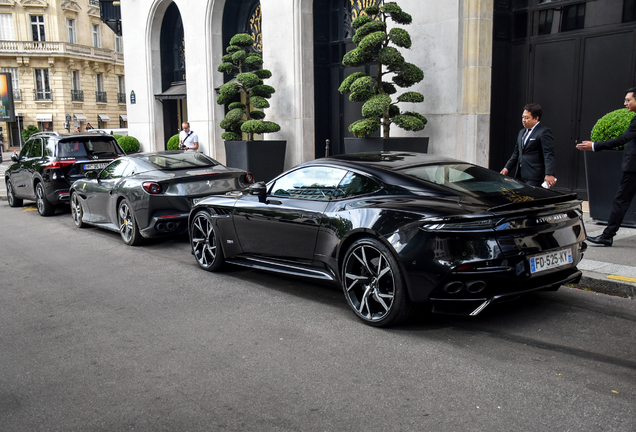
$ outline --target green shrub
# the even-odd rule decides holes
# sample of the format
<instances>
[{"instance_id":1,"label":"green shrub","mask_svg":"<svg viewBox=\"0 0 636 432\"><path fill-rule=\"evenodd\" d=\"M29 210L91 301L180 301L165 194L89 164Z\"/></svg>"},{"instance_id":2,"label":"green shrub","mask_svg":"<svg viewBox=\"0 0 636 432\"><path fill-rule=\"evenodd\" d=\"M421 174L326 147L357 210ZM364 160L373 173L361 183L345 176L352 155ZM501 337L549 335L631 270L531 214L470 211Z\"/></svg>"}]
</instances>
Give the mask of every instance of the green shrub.
<instances>
[{"instance_id":1,"label":"green shrub","mask_svg":"<svg viewBox=\"0 0 636 432\"><path fill-rule=\"evenodd\" d=\"M382 126L384 138L389 138L391 124L409 131L419 131L425 127L427 120L420 114L413 112L401 112L396 103L421 103L424 99L423 94L413 91L405 93L393 101L390 95L397 93L396 87L408 88L423 80L423 71L418 67L407 62L398 50L389 44L406 49L411 48L411 38L407 31L398 27L387 30L386 19L391 19L395 24L404 25L411 24L412 18L394 2L389 2L379 6L371 6L364 9L364 14L359 15L351 24L356 31L352 41L358 46L345 54L341 63L349 67L360 67L369 64L377 64L378 73L370 77L362 72L354 73L344 79L339 89L342 94L350 93L349 99L353 102L364 102L362 113L364 119L356 121L349 126L349 130L357 137L364 137L375 132ZM384 76L392 76L392 82L381 81Z\"/></svg>"},{"instance_id":2,"label":"green shrub","mask_svg":"<svg viewBox=\"0 0 636 432\"><path fill-rule=\"evenodd\" d=\"M115 134L112 135L118 142L119 140L123 135Z\"/></svg>"},{"instance_id":3,"label":"green shrub","mask_svg":"<svg viewBox=\"0 0 636 432\"><path fill-rule=\"evenodd\" d=\"M22 130L22 136L24 141L27 141L30 137L32 135L35 133L39 132L39 130L36 126L32 125L28 125L26 128Z\"/></svg>"},{"instance_id":4,"label":"green shrub","mask_svg":"<svg viewBox=\"0 0 636 432\"><path fill-rule=\"evenodd\" d=\"M174 134L168 141L166 146L167 150L179 150L179 134Z\"/></svg>"},{"instance_id":5,"label":"green shrub","mask_svg":"<svg viewBox=\"0 0 636 432\"><path fill-rule=\"evenodd\" d=\"M138 152L140 149L140 145L139 141L135 138L131 136L122 136L118 141L123 150L127 153L132 152Z\"/></svg>"},{"instance_id":6,"label":"green shrub","mask_svg":"<svg viewBox=\"0 0 636 432\"><path fill-rule=\"evenodd\" d=\"M261 55L250 51L255 42L250 35L244 33L233 36L230 42L230 46L225 50L228 54L222 57L223 62L217 69L221 72L233 76L236 81L228 82L220 87L216 104L223 105L229 104L226 116L220 123L220 127L225 130L221 137L226 141L236 141L242 139L242 133L246 133L249 141L254 140L254 134L278 132L281 127L275 123L264 121L265 113L261 111L252 111L253 107L260 110L270 107L268 100L275 91L273 87L264 84L263 80L271 77L271 71L262 68L263 63ZM241 94L245 94L245 103L236 102L235 99Z\"/></svg>"},{"instance_id":7,"label":"green shrub","mask_svg":"<svg viewBox=\"0 0 636 432\"><path fill-rule=\"evenodd\" d=\"M594 142L598 142L616 138L626 131L631 121L636 113L628 111L625 107L608 113L599 119L592 129L590 139ZM624 146L616 147L615 150L622 150Z\"/></svg>"}]
</instances>

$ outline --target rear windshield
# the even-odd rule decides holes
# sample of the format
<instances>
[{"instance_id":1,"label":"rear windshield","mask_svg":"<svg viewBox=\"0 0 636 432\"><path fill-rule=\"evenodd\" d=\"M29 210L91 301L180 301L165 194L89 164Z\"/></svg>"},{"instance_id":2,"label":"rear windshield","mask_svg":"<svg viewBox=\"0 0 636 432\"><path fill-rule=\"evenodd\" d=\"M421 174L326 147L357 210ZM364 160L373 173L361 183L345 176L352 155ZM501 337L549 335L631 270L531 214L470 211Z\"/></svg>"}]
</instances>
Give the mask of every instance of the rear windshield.
<instances>
[{"instance_id":1,"label":"rear windshield","mask_svg":"<svg viewBox=\"0 0 636 432\"><path fill-rule=\"evenodd\" d=\"M511 178L500 174L494 171L470 164L464 163L449 163L447 164L425 165L401 169L399 172L407 176L445 186L466 195L473 196L480 196L496 194L506 194L513 190L526 188L526 185Z\"/></svg>"},{"instance_id":2,"label":"rear windshield","mask_svg":"<svg viewBox=\"0 0 636 432\"><path fill-rule=\"evenodd\" d=\"M117 157L123 155L123 151L115 139L111 137L106 137L96 136L95 138L89 137L80 137L57 142L57 158L80 158L84 157L91 158L95 156L102 158Z\"/></svg>"},{"instance_id":3,"label":"rear windshield","mask_svg":"<svg viewBox=\"0 0 636 432\"><path fill-rule=\"evenodd\" d=\"M213 159L201 153L195 152L176 152L174 153L155 154L139 157L142 160L148 162L162 170L179 169L183 169L199 167L210 167L218 165L220 164Z\"/></svg>"}]
</instances>

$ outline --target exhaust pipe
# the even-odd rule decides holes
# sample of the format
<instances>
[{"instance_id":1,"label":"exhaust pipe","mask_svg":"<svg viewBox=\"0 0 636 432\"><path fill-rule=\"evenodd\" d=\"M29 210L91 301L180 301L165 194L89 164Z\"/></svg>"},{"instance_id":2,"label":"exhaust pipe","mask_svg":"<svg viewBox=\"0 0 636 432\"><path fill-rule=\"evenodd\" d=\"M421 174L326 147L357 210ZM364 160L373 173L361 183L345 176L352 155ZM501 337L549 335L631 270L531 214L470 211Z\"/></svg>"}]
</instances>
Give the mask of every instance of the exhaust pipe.
<instances>
[{"instance_id":1,"label":"exhaust pipe","mask_svg":"<svg viewBox=\"0 0 636 432\"><path fill-rule=\"evenodd\" d=\"M486 283L483 281L476 280L478 281L471 281L467 283L466 284L466 290L471 293L478 293L482 291L486 288Z\"/></svg>"},{"instance_id":2,"label":"exhaust pipe","mask_svg":"<svg viewBox=\"0 0 636 432\"><path fill-rule=\"evenodd\" d=\"M166 225L167 230L169 231L173 231L176 227L174 223L172 222L168 222Z\"/></svg>"},{"instance_id":3,"label":"exhaust pipe","mask_svg":"<svg viewBox=\"0 0 636 432\"><path fill-rule=\"evenodd\" d=\"M156 225L156 229L159 231L164 231L165 229L165 225L163 223L159 223Z\"/></svg>"},{"instance_id":4,"label":"exhaust pipe","mask_svg":"<svg viewBox=\"0 0 636 432\"><path fill-rule=\"evenodd\" d=\"M441 289L444 291L449 294L456 294L460 292L463 288L464 286L463 282L459 281L453 281L448 283Z\"/></svg>"}]
</instances>

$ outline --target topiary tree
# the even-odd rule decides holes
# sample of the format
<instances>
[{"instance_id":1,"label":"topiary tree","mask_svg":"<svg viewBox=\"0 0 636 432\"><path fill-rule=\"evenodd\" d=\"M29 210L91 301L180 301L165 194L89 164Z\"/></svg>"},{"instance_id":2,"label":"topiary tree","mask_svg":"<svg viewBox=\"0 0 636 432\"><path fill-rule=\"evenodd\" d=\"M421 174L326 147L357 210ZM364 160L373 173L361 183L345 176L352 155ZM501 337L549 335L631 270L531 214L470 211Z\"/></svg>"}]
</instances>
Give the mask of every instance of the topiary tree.
<instances>
[{"instance_id":1,"label":"topiary tree","mask_svg":"<svg viewBox=\"0 0 636 432\"><path fill-rule=\"evenodd\" d=\"M119 138L120 138L124 135L115 134L111 135L117 140L119 140Z\"/></svg>"},{"instance_id":2,"label":"topiary tree","mask_svg":"<svg viewBox=\"0 0 636 432\"><path fill-rule=\"evenodd\" d=\"M27 141L30 137L32 135L35 133L39 132L39 130L36 126L32 125L28 125L26 128L22 130L21 134L24 141Z\"/></svg>"},{"instance_id":3,"label":"topiary tree","mask_svg":"<svg viewBox=\"0 0 636 432\"><path fill-rule=\"evenodd\" d=\"M387 18L400 25L411 25L412 17L401 9L394 1L378 6L371 6L364 9L365 14L361 14L351 23L356 32L352 40L358 46L345 54L342 61L345 66L356 67L377 63L377 75L370 76L363 72L356 72L344 79L338 91L343 94L351 93L349 99L354 102L363 102L362 113L364 118L351 124L348 129L357 137L364 137L376 131L382 125L384 138L389 138L390 128L392 124L408 131L418 131L424 129L427 119L419 113L407 111L402 113L396 104L401 102L416 103L423 102L424 97L421 93L413 91L403 93L394 101L391 96L397 93L397 87L408 88L423 80L423 72L419 67L407 62L397 48L411 48L411 37L407 31L399 27L387 28ZM389 75L392 82L384 81Z\"/></svg>"},{"instance_id":4,"label":"topiary tree","mask_svg":"<svg viewBox=\"0 0 636 432\"><path fill-rule=\"evenodd\" d=\"M167 150L179 150L179 134L174 134L168 141L166 146Z\"/></svg>"},{"instance_id":5,"label":"topiary tree","mask_svg":"<svg viewBox=\"0 0 636 432\"><path fill-rule=\"evenodd\" d=\"M221 135L225 141L237 141L242 140L241 132L246 133L250 142L254 139L254 134L260 134L276 132L280 131L280 126L274 122L264 121L265 113L261 110L270 107L268 100L275 91L273 87L264 84L263 80L271 77L271 71L262 68L263 63L261 55L248 50L254 45L254 39L248 34L242 33L236 35L230 40L230 44L226 50L227 54L222 59L223 63L219 66L218 70L234 77L235 79L221 86L217 103L221 105L229 104L225 119L220 123L221 128L227 130ZM231 102L241 93L245 94L246 102ZM251 111L252 107L258 110Z\"/></svg>"},{"instance_id":6,"label":"topiary tree","mask_svg":"<svg viewBox=\"0 0 636 432\"><path fill-rule=\"evenodd\" d=\"M123 136L117 140L120 145L122 148L126 153L133 152L138 152L140 149L140 144L138 140L134 137L130 136Z\"/></svg>"},{"instance_id":7,"label":"topiary tree","mask_svg":"<svg viewBox=\"0 0 636 432\"><path fill-rule=\"evenodd\" d=\"M604 141L618 137L628 128L631 121L636 113L632 112L625 108L623 108L608 113L599 119L594 126L591 132L590 139L594 142ZM624 146L615 147L614 150L623 150Z\"/></svg>"}]
</instances>

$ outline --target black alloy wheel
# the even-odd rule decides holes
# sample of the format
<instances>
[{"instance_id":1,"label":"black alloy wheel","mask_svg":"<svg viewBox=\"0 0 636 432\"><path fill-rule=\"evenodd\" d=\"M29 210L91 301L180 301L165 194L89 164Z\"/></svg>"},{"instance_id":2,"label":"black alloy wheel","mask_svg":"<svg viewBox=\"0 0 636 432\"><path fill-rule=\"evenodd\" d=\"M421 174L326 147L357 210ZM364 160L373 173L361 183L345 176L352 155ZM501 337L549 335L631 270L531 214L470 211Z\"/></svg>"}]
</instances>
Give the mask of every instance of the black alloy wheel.
<instances>
[{"instance_id":1,"label":"black alloy wheel","mask_svg":"<svg viewBox=\"0 0 636 432\"><path fill-rule=\"evenodd\" d=\"M10 180L6 181L7 194L8 204L12 207L19 207L23 205L23 200L19 198L16 198L15 195L12 184Z\"/></svg>"},{"instance_id":2,"label":"black alloy wheel","mask_svg":"<svg viewBox=\"0 0 636 432\"><path fill-rule=\"evenodd\" d=\"M82 228L86 227L86 223L83 222L83 211L80 198L78 194L74 191L71 197L71 213L73 220L75 224L78 228Z\"/></svg>"},{"instance_id":3,"label":"black alloy wheel","mask_svg":"<svg viewBox=\"0 0 636 432\"><path fill-rule=\"evenodd\" d=\"M213 219L206 211L200 211L193 217L190 227L192 250L198 265L203 269L207 271L219 271L224 267L225 261L222 249L219 245L218 237Z\"/></svg>"},{"instance_id":4,"label":"black alloy wheel","mask_svg":"<svg viewBox=\"0 0 636 432\"><path fill-rule=\"evenodd\" d=\"M356 241L350 246L345 256L342 274L342 283L345 296L349 305L360 319L371 326L384 327L397 324L409 318L412 311L412 305L407 293L403 275L396 260L388 247L375 238L364 238Z\"/></svg>"},{"instance_id":5,"label":"black alloy wheel","mask_svg":"<svg viewBox=\"0 0 636 432\"><path fill-rule=\"evenodd\" d=\"M53 214L55 210L55 206L47 200L45 190L42 182L39 182L36 187L36 202L38 211L41 216L49 216Z\"/></svg>"},{"instance_id":6,"label":"black alloy wheel","mask_svg":"<svg viewBox=\"0 0 636 432\"><path fill-rule=\"evenodd\" d=\"M133 212L127 200L123 199L118 206L118 221L120 234L124 242L128 245L135 246L141 244L142 238Z\"/></svg>"}]
</instances>

